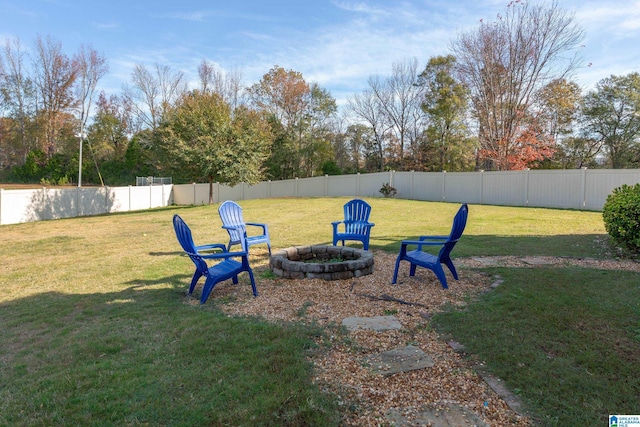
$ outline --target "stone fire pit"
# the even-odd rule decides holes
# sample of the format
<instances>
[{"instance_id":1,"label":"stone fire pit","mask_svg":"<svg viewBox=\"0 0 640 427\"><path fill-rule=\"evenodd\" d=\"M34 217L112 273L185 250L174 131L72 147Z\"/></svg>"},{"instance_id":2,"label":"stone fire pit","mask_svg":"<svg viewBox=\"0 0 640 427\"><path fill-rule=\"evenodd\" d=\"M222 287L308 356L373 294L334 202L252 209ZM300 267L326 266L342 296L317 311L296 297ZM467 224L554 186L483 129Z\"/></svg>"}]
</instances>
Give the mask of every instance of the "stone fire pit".
<instances>
[{"instance_id":1,"label":"stone fire pit","mask_svg":"<svg viewBox=\"0 0 640 427\"><path fill-rule=\"evenodd\" d=\"M347 247L320 245L302 246L288 248L274 252L270 259L270 268L276 276L289 279L317 278L327 280L340 280L367 275L373 272L374 263L373 252Z\"/></svg>"}]
</instances>

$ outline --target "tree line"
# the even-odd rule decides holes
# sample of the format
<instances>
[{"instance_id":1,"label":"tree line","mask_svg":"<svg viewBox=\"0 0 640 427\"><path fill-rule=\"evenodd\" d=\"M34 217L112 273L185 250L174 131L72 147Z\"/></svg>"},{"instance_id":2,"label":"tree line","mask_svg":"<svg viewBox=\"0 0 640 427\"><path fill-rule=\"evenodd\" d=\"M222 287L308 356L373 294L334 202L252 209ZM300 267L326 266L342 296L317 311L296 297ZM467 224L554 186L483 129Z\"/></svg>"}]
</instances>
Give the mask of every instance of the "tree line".
<instances>
[{"instance_id":1,"label":"tree line","mask_svg":"<svg viewBox=\"0 0 640 427\"><path fill-rule=\"evenodd\" d=\"M528 168L640 168L640 76L637 72L604 78L585 94L571 78L581 64L579 52L585 33L556 2L533 5L515 0L491 22L483 22L452 40L449 54L430 58L422 69L416 57L395 62L388 75L370 75L365 89L350 96L341 110L330 92L316 83L307 81L300 72L275 65L257 83L245 85L241 70L223 70L205 59L198 65L198 86L190 89L184 74L166 65L135 65L130 80L118 94L95 93L99 80L108 73L108 62L103 55L85 44L69 57L53 37L38 37L29 50L17 39L6 40L0 55L0 180L65 184L79 181L96 184L130 185L137 176L172 176L177 183L206 179L229 184L321 175L394 170L438 171L509 170ZM77 176L83 152L82 175Z\"/></svg>"}]
</instances>

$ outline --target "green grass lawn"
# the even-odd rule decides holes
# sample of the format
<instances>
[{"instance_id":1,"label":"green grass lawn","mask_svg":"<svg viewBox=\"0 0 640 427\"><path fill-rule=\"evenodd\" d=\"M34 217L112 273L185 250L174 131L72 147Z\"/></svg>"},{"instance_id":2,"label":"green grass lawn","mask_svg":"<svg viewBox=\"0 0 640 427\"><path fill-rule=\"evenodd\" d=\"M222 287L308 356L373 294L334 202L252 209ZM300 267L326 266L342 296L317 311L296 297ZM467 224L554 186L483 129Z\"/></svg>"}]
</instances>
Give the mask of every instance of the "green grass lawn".
<instances>
[{"instance_id":1,"label":"green grass lawn","mask_svg":"<svg viewBox=\"0 0 640 427\"><path fill-rule=\"evenodd\" d=\"M215 206L177 207L131 213L1 226L0 252L0 425L141 425L338 426L341 412L335 401L312 384L308 356L323 349L318 343L323 331L313 326L265 323L259 319L226 317L218 310L215 289L205 306L186 304L184 297L193 267L182 255L170 222L176 212L191 226L197 244L226 241ZM444 333L450 333L523 397L543 425L561 425L577 413L584 413L586 425L600 424L608 413L640 413L638 377L640 370L640 307L636 274L585 269L549 269L487 269L504 277L506 283L462 312L448 312L435 322ZM610 256L600 212L471 205L467 229L453 256L536 255L606 258ZM270 199L241 201L246 221L268 222L273 248L331 242L331 221L341 219L345 198L315 198L307 199ZM402 239L425 234L447 234L458 204L371 198L373 228L370 248L396 252ZM260 275L267 272L265 250L252 259L260 291ZM567 399L568 394L580 392L576 401ZM558 376L560 385L546 379Z\"/></svg>"}]
</instances>

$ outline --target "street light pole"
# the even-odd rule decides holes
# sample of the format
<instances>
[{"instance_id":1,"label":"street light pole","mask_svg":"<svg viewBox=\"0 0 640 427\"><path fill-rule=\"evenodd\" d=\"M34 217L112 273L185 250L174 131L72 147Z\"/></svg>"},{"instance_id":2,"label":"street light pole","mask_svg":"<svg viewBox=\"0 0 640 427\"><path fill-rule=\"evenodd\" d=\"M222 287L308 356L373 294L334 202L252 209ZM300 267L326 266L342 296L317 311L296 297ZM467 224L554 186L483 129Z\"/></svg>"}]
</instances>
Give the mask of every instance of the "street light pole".
<instances>
[{"instance_id":1,"label":"street light pole","mask_svg":"<svg viewBox=\"0 0 640 427\"><path fill-rule=\"evenodd\" d=\"M81 130L78 135L79 139L79 160L78 181L78 187L82 187L82 158L83 140L85 136L84 130Z\"/></svg>"}]
</instances>

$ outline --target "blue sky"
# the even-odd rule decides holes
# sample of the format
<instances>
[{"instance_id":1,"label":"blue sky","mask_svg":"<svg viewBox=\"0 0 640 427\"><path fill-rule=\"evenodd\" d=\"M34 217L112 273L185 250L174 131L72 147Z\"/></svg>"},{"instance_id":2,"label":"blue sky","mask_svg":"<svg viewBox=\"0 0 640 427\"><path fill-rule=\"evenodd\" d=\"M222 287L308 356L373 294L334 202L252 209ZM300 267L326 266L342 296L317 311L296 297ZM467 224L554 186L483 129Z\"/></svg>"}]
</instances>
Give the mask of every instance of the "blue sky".
<instances>
[{"instance_id":1,"label":"blue sky","mask_svg":"<svg viewBox=\"0 0 640 427\"><path fill-rule=\"evenodd\" d=\"M109 74L102 79L99 87L109 93L119 93L123 84L128 83L135 63L153 66L156 62L184 72L194 89L197 84L197 66L204 59L215 63L225 70L236 69L241 70L246 86L256 82L275 65L301 72L308 82L315 82L328 89L341 105L350 95L365 89L369 75L389 75L393 63L416 57L422 69L431 56L448 54L448 46L458 33L474 28L481 19L492 20L507 7L507 0L409 0L405 1L341 0L245 0L228 1L102 0L97 2L82 0L0 0L0 42L9 37L19 37L22 44L30 50L37 36L49 36L62 43L63 49L70 57L83 42L105 55L109 63ZM592 88L597 81L612 74L621 75L640 70L640 0L559 0L558 5L575 14L576 20L586 32L583 51L584 67L576 71L574 79L586 89Z\"/></svg>"}]
</instances>

